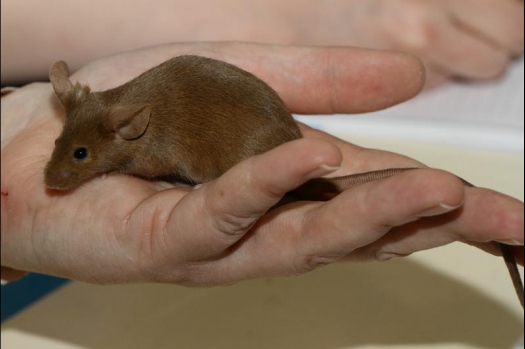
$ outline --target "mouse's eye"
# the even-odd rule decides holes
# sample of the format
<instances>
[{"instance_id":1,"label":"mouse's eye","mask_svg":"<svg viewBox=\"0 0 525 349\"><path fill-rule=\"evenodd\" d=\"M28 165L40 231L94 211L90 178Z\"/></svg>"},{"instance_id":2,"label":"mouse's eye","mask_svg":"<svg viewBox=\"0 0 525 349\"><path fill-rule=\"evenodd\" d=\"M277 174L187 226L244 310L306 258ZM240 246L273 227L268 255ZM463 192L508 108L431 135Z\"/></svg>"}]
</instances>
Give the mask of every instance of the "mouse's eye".
<instances>
[{"instance_id":1,"label":"mouse's eye","mask_svg":"<svg viewBox=\"0 0 525 349\"><path fill-rule=\"evenodd\" d=\"M88 153L88 152L87 148L83 147L78 147L80 148L75 149L74 154L74 156L73 154L75 160L83 160L87 157Z\"/></svg>"}]
</instances>

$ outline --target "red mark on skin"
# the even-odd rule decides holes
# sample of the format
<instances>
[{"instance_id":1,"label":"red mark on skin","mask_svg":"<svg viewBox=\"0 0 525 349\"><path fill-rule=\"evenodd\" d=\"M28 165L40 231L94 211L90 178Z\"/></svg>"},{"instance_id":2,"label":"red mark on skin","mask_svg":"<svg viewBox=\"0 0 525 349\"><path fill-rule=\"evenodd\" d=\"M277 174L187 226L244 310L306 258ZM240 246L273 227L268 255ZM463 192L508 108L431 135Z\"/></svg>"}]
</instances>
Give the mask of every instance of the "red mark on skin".
<instances>
[{"instance_id":1,"label":"red mark on skin","mask_svg":"<svg viewBox=\"0 0 525 349\"><path fill-rule=\"evenodd\" d=\"M8 196L8 192L5 191L1 191L1 195L4 196Z\"/></svg>"}]
</instances>

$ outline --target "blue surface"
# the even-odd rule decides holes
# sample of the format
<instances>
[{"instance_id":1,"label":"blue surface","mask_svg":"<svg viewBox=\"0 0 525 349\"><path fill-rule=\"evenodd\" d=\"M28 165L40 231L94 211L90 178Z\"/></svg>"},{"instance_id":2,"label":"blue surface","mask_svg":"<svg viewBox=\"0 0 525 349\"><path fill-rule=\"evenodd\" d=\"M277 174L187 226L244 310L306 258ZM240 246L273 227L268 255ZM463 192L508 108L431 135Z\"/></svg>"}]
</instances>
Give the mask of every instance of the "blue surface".
<instances>
[{"instance_id":1,"label":"blue surface","mask_svg":"<svg viewBox=\"0 0 525 349\"><path fill-rule=\"evenodd\" d=\"M51 292L69 281L70 280L66 279L39 274L33 273L17 281L8 284L1 287L1 320L2 322L28 306L47 294Z\"/></svg>"}]
</instances>

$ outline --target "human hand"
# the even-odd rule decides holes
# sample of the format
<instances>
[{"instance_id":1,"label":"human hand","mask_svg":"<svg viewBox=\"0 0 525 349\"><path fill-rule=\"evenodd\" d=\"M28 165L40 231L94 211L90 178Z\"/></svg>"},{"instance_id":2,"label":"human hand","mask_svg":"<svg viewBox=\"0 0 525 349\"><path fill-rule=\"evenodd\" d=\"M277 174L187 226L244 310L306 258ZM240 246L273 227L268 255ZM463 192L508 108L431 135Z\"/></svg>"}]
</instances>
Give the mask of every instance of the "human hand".
<instances>
[{"instance_id":1,"label":"human hand","mask_svg":"<svg viewBox=\"0 0 525 349\"><path fill-rule=\"evenodd\" d=\"M338 45L356 45L362 47L397 50L415 54L423 60L428 70L427 82L428 86L433 86L451 78L480 80L494 78L501 75L513 57L522 54L524 37L524 2L520 0L354 0L331 0L329 5L325 2L311 8L310 15L304 18L301 37L304 44Z\"/></svg>"},{"instance_id":2,"label":"human hand","mask_svg":"<svg viewBox=\"0 0 525 349\"><path fill-rule=\"evenodd\" d=\"M206 1L207 11L202 11L203 3L183 1L157 1L154 7L146 0L124 0L113 0L112 4L122 15L117 19L107 8L107 4L74 2L66 3L56 0L44 3L38 0L14 1L5 0L2 8L6 14L2 24L2 82L28 81L44 77L56 54L66 57L71 67L79 67L93 59L115 53L168 42L209 41L244 41L296 45L353 46L409 52L422 58L428 69L427 85L432 86L451 78L487 79L499 76L514 56L522 52L524 36L524 5L522 0L291 0L253 0L248 7L243 0ZM133 24L142 20L144 11L158 19L139 29ZM108 38L106 28L116 26L120 29ZM93 18L97 18L98 28L92 28ZM45 24L41 20L42 15L49 19ZM56 6L60 6L62 11L55 11ZM43 30L49 35L41 36ZM28 13L27 8L36 9Z\"/></svg>"},{"instance_id":3,"label":"human hand","mask_svg":"<svg viewBox=\"0 0 525 349\"><path fill-rule=\"evenodd\" d=\"M247 278L297 274L344 257L353 260L385 259L396 254L401 255L459 240L475 243L493 240L523 240L523 204L513 199L484 189L466 189L453 175L433 170L421 170L355 188L326 203L316 202L294 203L266 213L284 194L312 176L330 172L329 167L343 166L333 175L389 167L420 166L417 162L399 155L357 147L320 132L302 126L306 139L291 142L269 152L246 160L216 180L195 189L119 175L97 178L68 193L46 190L43 180L43 169L62 126L60 120L63 113L55 104L50 84L32 84L3 98L2 106L2 265L97 283L149 282L154 281L203 286L233 283ZM307 113L358 112L386 107L413 96L422 86L421 64L409 56L354 49L318 49L235 44L186 44L164 46L116 55L90 64L73 75L71 79L88 83L95 91L116 86L174 55L193 53L229 61L260 76L276 89L293 112ZM449 209L440 207L440 202L454 208L463 202L464 207L446 215L438 215ZM417 220L420 215L433 217Z\"/></svg>"}]
</instances>

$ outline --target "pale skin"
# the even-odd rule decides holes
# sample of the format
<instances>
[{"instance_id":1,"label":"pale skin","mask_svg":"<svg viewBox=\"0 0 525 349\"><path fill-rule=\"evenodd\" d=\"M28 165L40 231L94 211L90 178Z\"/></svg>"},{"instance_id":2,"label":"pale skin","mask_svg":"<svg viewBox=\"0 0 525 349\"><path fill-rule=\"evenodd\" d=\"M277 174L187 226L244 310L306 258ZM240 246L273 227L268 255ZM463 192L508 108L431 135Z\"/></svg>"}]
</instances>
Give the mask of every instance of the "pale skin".
<instances>
[{"instance_id":1,"label":"pale skin","mask_svg":"<svg viewBox=\"0 0 525 349\"><path fill-rule=\"evenodd\" d=\"M266 213L287 192L310 178L325 175L341 175L391 167L425 166L400 154L363 148L302 125L305 137L240 163L218 179L194 189L118 175L97 178L68 193L46 190L42 172L61 128L64 113L56 103L50 83L29 84L2 99L2 155L1 160L2 266L39 272L95 283L161 282L195 286L207 286L229 284L251 278L296 275L336 261L362 261L385 260L458 241L467 242L495 255L499 252L493 241L523 245L523 203L505 195L483 188L467 188L453 175L444 171L425 169L404 173L386 180L366 184L347 191L328 202L298 202ZM228 61L256 74L276 89L294 113L348 113L379 109L398 103L417 94L424 85L424 71L420 61L408 55L360 49L291 47L228 43L220 44L170 44L116 55L89 64L74 74L71 79L88 83L95 90L114 87L172 56L191 53ZM523 264L523 247L515 247L516 257Z\"/></svg>"},{"instance_id":2,"label":"pale skin","mask_svg":"<svg viewBox=\"0 0 525 349\"><path fill-rule=\"evenodd\" d=\"M501 75L513 58L523 52L524 30L524 4L522 0L290 0L154 0L95 0L87 2L52 0L47 1L33 0L4 0L2 5L2 66L1 75L2 83L28 82L46 78L48 68L58 59L65 59L74 70L95 59L115 53L163 43L194 41L241 41L293 45L352 46L408 52L421 58L427 69L427 86L434 86L452 78L480 80L492 79Z\"/></svg>"}]
</instances>

